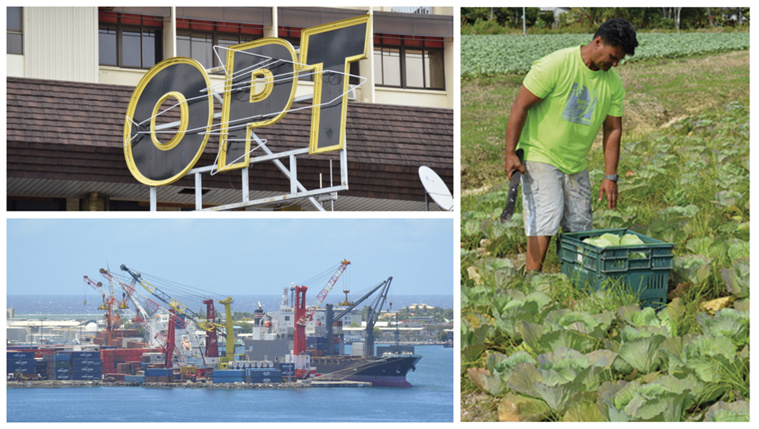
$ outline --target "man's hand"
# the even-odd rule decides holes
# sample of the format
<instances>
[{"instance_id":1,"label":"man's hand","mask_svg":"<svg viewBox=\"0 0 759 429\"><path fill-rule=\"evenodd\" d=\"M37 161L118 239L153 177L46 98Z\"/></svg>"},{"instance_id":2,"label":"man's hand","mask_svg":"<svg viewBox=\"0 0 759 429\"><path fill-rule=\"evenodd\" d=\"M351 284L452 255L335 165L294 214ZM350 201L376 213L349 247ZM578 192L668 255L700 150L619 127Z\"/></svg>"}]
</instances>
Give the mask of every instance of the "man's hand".
<instances>
[{"instance_id":1,"label":"man's hand","mask_svg":"<svg viewBox=\"0 0 759 429\"><path fill-rule=\"evenodd\" d=\"M519 159L515 152L507 152L505 158L505 170L509 181L514 171L518 171L525 174L526 169L523 163Z\"/></svg>"},{"instance_id":2,"label":"man's hand","mask_svg":"<svg viewBox=\"0 0 759 429\"><path fill-rule=\"evenodd\" d=\"M604 179L601 184L599 193L599 197L598 201L601 202L605 196L608 202L608 209L615 209L617 201L618 196L617 183L611 180Z\"/></svg>"}]
</instances>

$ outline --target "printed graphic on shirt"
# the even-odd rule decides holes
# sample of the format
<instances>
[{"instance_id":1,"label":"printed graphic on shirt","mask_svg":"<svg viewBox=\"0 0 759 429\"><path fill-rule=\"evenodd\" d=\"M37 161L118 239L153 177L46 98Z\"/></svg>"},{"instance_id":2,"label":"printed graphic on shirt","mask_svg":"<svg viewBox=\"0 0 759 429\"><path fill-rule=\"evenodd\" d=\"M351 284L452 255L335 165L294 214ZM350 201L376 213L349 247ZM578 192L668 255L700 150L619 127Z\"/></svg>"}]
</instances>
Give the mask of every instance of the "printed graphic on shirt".
<instances>
[{"instance_id":1,"label":"printed graphic on shirt","mask_svg":"<svg viewBox=\"0 0 759 429\"><path fill-rule=\"evenodd\" d=\"M574 83L562 117L569 122L585 125L590 125L595 106L597 101L597 97L593 97L589 89L585 86Z\"/></svg>"}]
</instances>

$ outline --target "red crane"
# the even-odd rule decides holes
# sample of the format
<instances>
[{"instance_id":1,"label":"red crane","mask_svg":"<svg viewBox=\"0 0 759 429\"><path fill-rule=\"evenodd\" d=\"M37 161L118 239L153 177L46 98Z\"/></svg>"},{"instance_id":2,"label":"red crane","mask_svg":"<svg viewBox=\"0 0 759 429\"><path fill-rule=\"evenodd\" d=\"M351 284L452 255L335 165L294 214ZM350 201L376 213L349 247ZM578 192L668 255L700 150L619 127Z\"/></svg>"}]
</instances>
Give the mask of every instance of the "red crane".
<instances>
[{"instance_id":1,"label":"red crane","mask_svg":"<svg viewBox=\"0 0 759 429\"><path fill-rule=\"evenodd\" d=\"M172 359L175 346L175 320L176 318L175 311L172 307L169 311L168 331L166 341L166 345L164 349L166 357L165 368L172 368Z\"/></svg>"},{"instance_id":2,"label":"red crane","mask_svg":"<svg viewBox=\"0 0 759 429\"><path fill-rule=\"evenodd\" d=\"M316 310L322 303L329 292L350 263L347 259L342 261L340 266L317 296L311 306L305 309L305 297L307 286L296 286L296 304L294 310L294 319L298 321L295 324L295 331L293 341L293 354L298 355L302 354L306 348L305 329L306 325L312 318Z\"/></svg>"},{"instance_id":3,"label":"red crane","mask_svg":"<svg viewBox=\"0 0 759 429\"><path fill-rule=\"evenodd\" d=\"M297 324L305 326L312 318L316 310L322 303L334 285L350 263L348 260L343 260L340 266L317 296L313 303L311 305L300 318L297 318Z\"/></svg>"}]
</instances>

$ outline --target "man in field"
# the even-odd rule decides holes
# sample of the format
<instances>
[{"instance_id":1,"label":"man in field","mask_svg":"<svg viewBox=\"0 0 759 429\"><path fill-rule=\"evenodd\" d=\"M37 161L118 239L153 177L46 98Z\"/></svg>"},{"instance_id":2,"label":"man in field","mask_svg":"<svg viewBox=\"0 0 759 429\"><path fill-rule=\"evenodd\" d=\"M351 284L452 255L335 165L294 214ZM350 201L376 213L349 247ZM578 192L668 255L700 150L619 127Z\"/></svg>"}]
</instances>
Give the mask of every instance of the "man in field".
<instances>
[{"instance_id":1,"label":"man in field","mask_svg":"<svg viewBox=\"0 0 759 429\"><path fill-rule=\"evenodd\" d=\"M622 106L625 93L620 77L613 68L627 55L633 55L638 44L635 31L631 24L621 19L611 19L600 26L590 43L557 51L535 62L524 80L511 110L506 132L505 170L509 178L517 170L523 173L522 178L524 221L527 243L526 266L528 270L541 270L551 237L562 227L565 233L592 229L592 208L586 156L599 129L603 127L603 146L605 162L605 177L600 186L599 201L606 197L610 209L617 207L617 169L622 129ZM523 163L516 154L518 148L523 150Z\"/></svg>"}]
</instances>

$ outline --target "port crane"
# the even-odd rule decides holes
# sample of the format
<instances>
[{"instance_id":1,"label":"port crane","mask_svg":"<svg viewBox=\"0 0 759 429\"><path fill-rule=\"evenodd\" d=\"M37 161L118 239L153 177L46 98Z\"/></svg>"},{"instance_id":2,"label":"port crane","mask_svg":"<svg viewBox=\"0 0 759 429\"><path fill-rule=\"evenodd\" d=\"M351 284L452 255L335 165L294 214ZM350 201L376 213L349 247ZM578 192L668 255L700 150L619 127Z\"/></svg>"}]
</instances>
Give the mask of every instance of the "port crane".
<instances>
[{"instance_id":1,"label":"port crane","mask_svg":"<svg viewBox=\"0 0 759 429\"><path fill-rule=\"evenodd\" d=\"M175 314L168 314L166 334L165 335L155 323L148 323L147 319L155 315L162 307L154 301L137 292L134 286L134 281L130 284L124 282L110 273L110 270L102 268L100 270L101 275L112 283L117 283L126 293L128 297L135 307L135 317L131 320L143 327L147 333L147 336L150 340L150 344L157 344L163 351L167 358L166 362L167 368L171 366L174 352L176 349L175 342L175 330L177 323ZM181 360L185 360L183 356L177 349L177 354Z\"/></svg>"},{"instance_id":2,"label":"port crane","mask_svg":"<svg viewBox=\"0 0 759 429\"><path fill-rule=\"evenodd\" d=\"M342 261L340 266L320 292L310 306L306 309L305 314L296 322L300 325L305 326L312 318L316 310L323 302L329 292L350 263L347 259Z\"/></svg>"},{"instance_id":3,"label":"port crane","mask_svg":"<svg viewBox=\"0 0 759 429\"><path fill-rule=\"evenodd\" d=\"M326 304L326 323L327 335L326 333L327 343L331 346L327 354L333 354L332 345L334 336L333 331L334 320L335 321L339 320L350 312L381 288L380 297L386 297L393 278L392 276L371 289L361 297L348 305L346 309L342 310L336 314L334 313L332 304ZM371 334L371 342L373 348L373 333L374 323L371 323L371 327L367 321L367 329L366 333L367 337ZM372 353L374 348L368 349Z\"/></svg>"},{"instance_id":4,"label":"port crane","mask_svg":"<svg viewBox=\"0 0 759 429\"><path fill-rule=\"evenodd\" d=\"M184 305L160 289L144 279L140 274L122 264L120 268L130 274L135 281L154 296L167 305L177 313L186 317L195 323L195 325L206 332L206 357L219 357L218 352L218 345L217 332L225 335L227 356L219 358L220 367L226 368L229 361L234 360L234 336L233 323L231 319L231 309L232 297L218 302L225 306L225 312L228 319L225 326L215 322L215 310L213 304L213 300L209 299L202 302L207 305L207 314L206 319L192 311Z\"/></svg>"},{"instance_id":5,"label":"port crane","mask_svg":"<svg viewBox=\"0 0 759 429\"><path fill-rule=\"evenodd\" d=\"M370 355L374 355L374 326L378 320L385 302L386 302L392 277L391 276L386 284L382 289L381 292L377 297L372 306L368 307L366 326L365 345L366 349Z\"/></svg>"},{"instance_id":6,"label":"port crane","mask_svg":"<svg viewBox=\"0 0 759 429\"><path fill-rule=\"evenodd\" d=\"M295 289L296 293L296 304L294 310L294 317L297 321L295 324L295 331L293 341L293 355L299 355L304 353L306 348L305 329L307 324L313 317L316 310L323 302L329 292L350 263L347 259L344 259L338 268L322 289L309 308L305 308L305 296L307 287L298 285Z\"/></svg>"},{"instance_id":7,"label":"port crane","mask_svg":"<svg viewBox=\"0 0 759 429\"><path fill-rule=\"evenodd\" d=\"M114 282L118 284L126 293L127 298L134 304L136 315L132 322L140 323L145 322L145 317L149 317L151 316L160 309L160 305L154 301L138 293L137 292L133 284L129 284L112 275L109 269L101 268L99 271L103 277L113 283ZM140 298L138 301L137 296Z\"/></svg>"},{"instance_id":8,"label":"port crane","mask_svg":"<svg viewBox=\"0 0 759 429\"><path fill-rule=\"evenodd\" d=\"M110 346L113 338L113 331L120 322L122 310L129 308L125 300L119 300L115 298L113 289L111 289L111 295L107 295L103 290L102 286L102 282L96 282L84 274L83 280L101 294L102 298L102 304L96 308L104 311L104 319L106 323L106 345Z\"/></svg>"}]
</instances>

